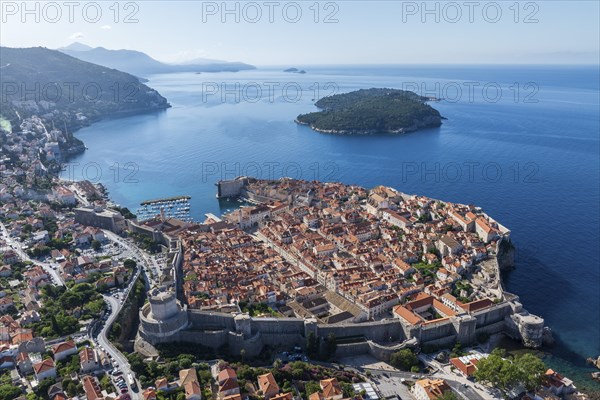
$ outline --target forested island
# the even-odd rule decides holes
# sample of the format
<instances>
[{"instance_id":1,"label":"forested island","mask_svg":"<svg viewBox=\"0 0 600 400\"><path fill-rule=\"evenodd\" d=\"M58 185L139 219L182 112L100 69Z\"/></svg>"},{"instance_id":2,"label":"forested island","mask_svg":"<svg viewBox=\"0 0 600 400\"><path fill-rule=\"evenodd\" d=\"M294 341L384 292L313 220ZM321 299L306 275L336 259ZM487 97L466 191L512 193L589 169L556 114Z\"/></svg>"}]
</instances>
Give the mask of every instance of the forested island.
<instances>
[{"instance_id":1,"label":"forested island","mask_svg":"<svg viewBox=\"0 0 600 400\"><path fill-rule=\"evenodd\" d=\"M323 111L313 112L299 115L296 120L297 123L310 126L313 130L324 133L347 134L369 134L382 133L401 134L431 127L439 127L443 118L439 112L426 103L429 99L411 92L397 89L377 88L372 88L324 97L314 104Z\"/></svg>"}]
</instances>

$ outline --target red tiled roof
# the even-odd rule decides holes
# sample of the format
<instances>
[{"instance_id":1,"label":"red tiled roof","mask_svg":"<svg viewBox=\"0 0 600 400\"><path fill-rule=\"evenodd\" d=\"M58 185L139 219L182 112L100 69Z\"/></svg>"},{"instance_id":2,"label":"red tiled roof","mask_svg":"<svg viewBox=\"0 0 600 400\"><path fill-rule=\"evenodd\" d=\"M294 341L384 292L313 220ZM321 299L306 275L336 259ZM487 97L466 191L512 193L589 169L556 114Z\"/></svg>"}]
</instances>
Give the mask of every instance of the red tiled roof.
<instances>
[{"instance_id":1,"label":"red tiled roof","mask_svg":"<svg viewBox=\"0 0 600 400\"><path fill-rule=\"evenodd\" d=\"M49 358L33 365L33 368L36 374L38 374L52 369L56 367L53 360Z\"/></svg>"}]
</instances>

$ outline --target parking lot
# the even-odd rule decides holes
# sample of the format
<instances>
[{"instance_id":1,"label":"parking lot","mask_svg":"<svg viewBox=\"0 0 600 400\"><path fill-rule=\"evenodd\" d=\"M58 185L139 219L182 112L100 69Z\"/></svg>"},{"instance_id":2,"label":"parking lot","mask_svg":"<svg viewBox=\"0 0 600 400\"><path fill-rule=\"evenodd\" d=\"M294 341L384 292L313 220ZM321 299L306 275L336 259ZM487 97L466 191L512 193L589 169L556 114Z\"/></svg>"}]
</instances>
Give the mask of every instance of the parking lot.
<instances>
[{"instance_id":1,"label":"parking lot","mask_svg":"<svg viewBox=\"0 0 600 400\"><path fill-rule=\"evenodd\" d=\"M281 361L285 363L286 362L301 361L307 362L308 361L308 357L307 356L303 354L302 349L299 347L295 347L289 351L285 351L276 355L275 358L281 359Z\"/></svg>"}]
</instances>

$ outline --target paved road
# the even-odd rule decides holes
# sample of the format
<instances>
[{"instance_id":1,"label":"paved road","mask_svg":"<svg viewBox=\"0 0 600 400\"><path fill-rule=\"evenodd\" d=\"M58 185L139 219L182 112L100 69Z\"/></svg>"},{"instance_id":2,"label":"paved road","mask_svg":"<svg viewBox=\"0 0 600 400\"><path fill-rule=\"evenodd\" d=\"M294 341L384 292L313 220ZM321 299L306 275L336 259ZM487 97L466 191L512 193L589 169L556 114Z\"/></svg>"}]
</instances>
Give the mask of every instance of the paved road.
<instances>
[{"instance_id":1,"label":"paved road","mask_svg":"<svg viewBox=\"0 0 600 400\"><path fill-rule=\"evenodd\" d=\"M147 259L144 257L138 257L143 261L137 265L136 271L122 295L121 300L109 295L103 295L104 299L111 307L111 312L97 337L98 344L108 353L117 364L118 368L123 372L123 376L127 382L129 393L133 400L141 399L139 388L139 383L135 377L125 356L117 349L110 342L107 337L108 333L110 327L117 317L123 305L128 297L135 282L143 269L147 269ZM132 254L138 254L137 249L122 238L112 232L104 230L105 234L111 241L117 242L123 246L126 250ZM137 389L133 391L127 379L130 373L136 380Z\"/></svg>"},{"instance_id":2,"label":"paved road","mask_svg":"<svg viewBox=\"0 0 600 400\"><path fill-rule=\"evenodd\" d=\"M35 259L30 258L25 251L22 250L22 246L20 242L14 238L10 237L6 228L4 224L0 223L1 230L3 238L10 247L16 252L23 261L29 261L33 263L42 267L47 274L53 278L55 284L62 286L64 286L64 282L57 269L59 264L53 263L42 262Z\"/></svg>"},{"instance_id":3,"label":"paved road","mask_svg":"<svg viewBox=\"0 0 600 400\"><path fill-rule=\"evenodd\" d=\"M103 230L105 234L109 239L118 243L126 249L130 253L136 258L141 261L139 264L141 263L140 267L141 267L146 271L146 275L149 280L152 275L152 280L159 278L160 274L160 268L155 259L149 256L143 251L136 246L132 244L127 240L112 232L107 230ZM153 284L150 282L150 286Z\"/></svg>"},{"instance_id":4,"label":"paved road","mask_svg":"<svg viewBox=\"0 0 600 400\"><path fill-rule=\"evenodd\" d=\"M114 347L107 337L108 333L110 327L117 317L123 305L119 300L112 296L107 295L103 295L105 302L111 306L111 312L97 337L98 344L102 347L117 364L119 369L123 372L123 376L127 381L127 376L131 374L135 376L131 370L127 359L119 350ZM123 299L127 298L134 283L137 279L140 273L140 269L139 267L123 294ZM134 391L129 384L129 382L127 382L130 394L133 399L139 399L139 390Z\"/></svg>"}]
</instances>

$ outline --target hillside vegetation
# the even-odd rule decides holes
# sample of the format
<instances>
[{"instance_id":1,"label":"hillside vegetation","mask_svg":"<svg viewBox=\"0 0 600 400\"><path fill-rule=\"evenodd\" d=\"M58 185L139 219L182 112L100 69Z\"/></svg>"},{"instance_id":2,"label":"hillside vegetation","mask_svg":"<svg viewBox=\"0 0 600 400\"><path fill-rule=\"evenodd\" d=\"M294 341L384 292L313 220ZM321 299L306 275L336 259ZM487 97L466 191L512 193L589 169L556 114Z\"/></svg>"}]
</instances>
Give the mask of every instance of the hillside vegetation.
<instances>
[{"instance_id":1,"label":"hillside vegetation","mask_svg":"<svg viewBox=\"0 0 600 400\"><path fill-rule=\"evenodd\" d=\"M23 120L33 115L40 116L47 126L72 131L104 117L126 115L164 109L169 107L168 101L156 91L141 83L138 78L120 71L85 62L57 51L40 47L32 48L14 48L0 47L0 81L1 93L0 104L3 118L10 121L13 129L17 129Z\"/></svg>"},{"instance_id":2,"label":"hillside vegetation","mask_svg":"<svg viewBox=\"0 0 600 400\"><path fill-rule=\"evenodd\" d=\"M299 115L296 120L297 123L307 125L319 132L344 134L405 133L424 128L440 126L442 118L438 111L425 103L428 99L412 92L395 89L362 89L349 93L332 95L321 99L315 104L321 111Z\"/></svg>"}]
</instances>

